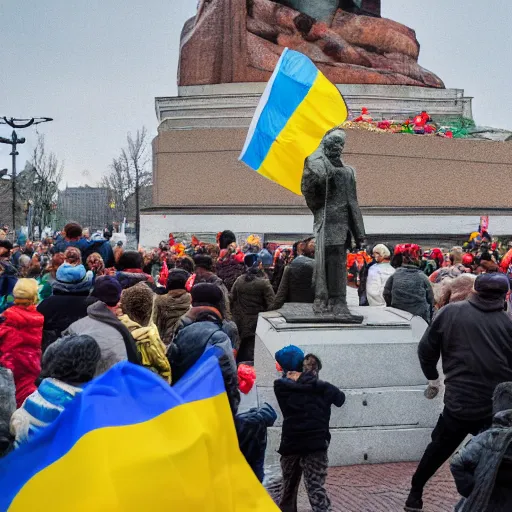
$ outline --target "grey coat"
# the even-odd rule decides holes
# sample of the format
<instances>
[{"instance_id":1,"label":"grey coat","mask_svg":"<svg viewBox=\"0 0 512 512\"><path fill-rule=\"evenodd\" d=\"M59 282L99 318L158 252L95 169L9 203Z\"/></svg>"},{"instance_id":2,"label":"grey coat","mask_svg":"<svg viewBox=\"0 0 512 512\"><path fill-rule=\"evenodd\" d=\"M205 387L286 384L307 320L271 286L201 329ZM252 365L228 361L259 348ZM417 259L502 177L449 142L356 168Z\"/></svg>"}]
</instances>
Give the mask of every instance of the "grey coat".
<instances>
[{"instance_id":1,"label":"grey coat","mask_svg":"<svg viewBox=\"0 0 512 512\"><path fill-rule=\"evenodd\" d=\"M432 309L434 304L434 295L432 287L427 277L418 267L406 265L397 269L395 273L389 277L384 288L383 296L387 306L399 309L421 317L429 324L431 320Z\"/></svg>"},{"instance_id":2,"label":"grey coat","mask_svg":"<svg viewBox=\"0 0 512 512\"><path fill-rule=\"evenodd\" d=\"M12 372L8 369L0 366L0 457L6 454L12 448L14 439L10 432L10 421L12 414L16 411L15 386Z\"/></svg>"}]
</instances>

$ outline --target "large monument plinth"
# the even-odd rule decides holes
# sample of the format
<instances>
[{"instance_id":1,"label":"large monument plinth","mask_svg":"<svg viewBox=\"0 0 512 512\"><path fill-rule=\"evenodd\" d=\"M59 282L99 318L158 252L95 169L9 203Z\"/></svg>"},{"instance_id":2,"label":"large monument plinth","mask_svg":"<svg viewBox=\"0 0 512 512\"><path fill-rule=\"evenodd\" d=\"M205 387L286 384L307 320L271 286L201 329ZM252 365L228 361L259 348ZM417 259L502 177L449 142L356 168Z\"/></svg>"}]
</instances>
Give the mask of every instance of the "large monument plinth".
<instances>
[{"instance_id":1,"label":"large monument plinth","mask_svg":"<svg viewBox=\"0 0 512 512\"><path fill-rule=\"evenodd\" d=\"M420 318L395 309L351 306L352 313L365 316L362 325L317 324L313 323L288 324L278 311L261 314L258 324L255 360L259 403L268 402L279 411L273 389L273 381L280 376L275 367L274 353L288 344L297 345L307 353L318 355L324 364L319 378L330 382L344 391L347 397L346 404L340 409L333 407L331 421L332 439L329 454L330 465L335 466L420 460L442 408L442 397L428 401L424 396L426 380L421 371L417 356L417 346L427 324ZM276 464L283 416L279 412L278 421L269 431L269 446L267 450L267 464Z\"/></svg>"}]
</instances>

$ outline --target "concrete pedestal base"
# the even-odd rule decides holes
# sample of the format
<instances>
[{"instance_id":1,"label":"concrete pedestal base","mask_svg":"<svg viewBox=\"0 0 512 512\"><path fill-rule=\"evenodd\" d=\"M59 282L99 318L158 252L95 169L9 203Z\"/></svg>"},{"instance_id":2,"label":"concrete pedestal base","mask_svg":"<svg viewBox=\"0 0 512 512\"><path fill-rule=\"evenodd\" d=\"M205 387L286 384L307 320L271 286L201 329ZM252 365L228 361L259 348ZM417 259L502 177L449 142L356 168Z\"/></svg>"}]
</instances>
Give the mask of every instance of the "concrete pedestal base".
<instances>
[{"instance_id":1,"label":"concrete pedestal base","mask_svg":"<svg viewBox=\"0 0 512 512\"><path fill-rule=\"evenodd\" d=\"M288 324L278 311L260 314L257 331L255 360L259 402L269 402L278 412L279 416L275 426L269 429L268 464L276 464L282 423L282 419L273 390L273 381L280 376L275 367L274 352L287 345L293 344L320 357L323 363L321 378L341 388L346 393L347 401L341 409L333 408L331 419L332 438L329 455L331 466L411 461L419 460L427 444L442 407L442 396L430 401L423 396L426 385L417 357L417 345L427 325L421 318L390 308L350 307L352 313L365 316L362 325L317 324Z\"/></svg>"}]
</instances>

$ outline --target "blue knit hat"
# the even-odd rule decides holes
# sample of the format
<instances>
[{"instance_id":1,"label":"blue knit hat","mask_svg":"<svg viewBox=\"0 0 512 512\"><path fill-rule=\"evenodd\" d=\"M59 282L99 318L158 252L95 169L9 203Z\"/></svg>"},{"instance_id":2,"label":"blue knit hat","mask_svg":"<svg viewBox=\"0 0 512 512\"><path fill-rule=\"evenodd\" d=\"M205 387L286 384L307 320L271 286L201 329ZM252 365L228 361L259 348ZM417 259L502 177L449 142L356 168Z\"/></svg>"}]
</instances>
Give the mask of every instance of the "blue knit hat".
<instances>
[{"instance_id":1,"label":"blue knit hat","mask_svg":"<svg viewBox=\"0 0 512 512\"><path fill-rule=\"evenodd\" d=\"M278 364L280 365L284 372L292 371L296 371L300 372L303 370L304 352L298 347L294 345L290 345L283 348L275 353L275 358Z\"/></svg>"},{"instance_id":2,"label":"blue knit hat","mask_svg":"<svg viewBox=\"0 0 512 512\"><path fill-rule=\"evenodd\" d=\"M260 259L264 267L269 267L273 265L273 257L271 253L266 249L265 248L260 251L259 256Z\"/></svg>"}]
</instances>

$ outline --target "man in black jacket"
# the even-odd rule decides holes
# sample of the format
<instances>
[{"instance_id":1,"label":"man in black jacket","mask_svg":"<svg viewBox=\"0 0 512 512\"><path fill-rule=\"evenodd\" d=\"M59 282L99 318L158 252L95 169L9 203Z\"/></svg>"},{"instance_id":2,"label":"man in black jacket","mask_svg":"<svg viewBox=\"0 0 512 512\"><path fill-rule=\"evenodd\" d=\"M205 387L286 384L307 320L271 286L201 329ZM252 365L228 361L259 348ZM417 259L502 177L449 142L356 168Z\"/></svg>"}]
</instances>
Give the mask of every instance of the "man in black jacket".
<instances>
[{"instance_id":1,"label":"man in black jacket","mask_svg":"<svg viewBox=\"0 0 512 512\"><path fill-rule=\"evenodd\" d=\"M466 301L450 304L442 308L420 342L418 351L420 363L425 376L429 381L429 391L439 389L439 376L437 364L441 355L445 380L444 409L432 434L432 441L427 448L412 479L412 488L405 507L405 511L421 511L423 507L422 498L423 489L427 482L453 453L469 433L474 436L492 424L492 398L494 390L499 383L512 380L512 322L504 311L505 298L509 290L509 279L503 274L481 274L475 281L475 293ZM435 392L427 397L432 398Z\"/></svg>"},{"instance_id":2,"label":"man in black jacket","mask_svg":"<svg viewBox=\"0 0 512 512\"><path fill-rule=\"evenodd\" d=\"M329 424L332 404L340 408L345 402L345 394L334 386L318 379L318 373L321 368L321 362L317 357L310 354L304 358L304 373L288 372L286 377L276 380L274 384L274 391L283 415L282 437L279 450L283 475L283 491L280 504L281 512L297 512L297 495L302 473L304 473L304 480L313 512L326 512L330 510L330 501L324 486L327 474L328 460L327 453L331 437L329 430Z\"/></svg>"}]
</instances>

